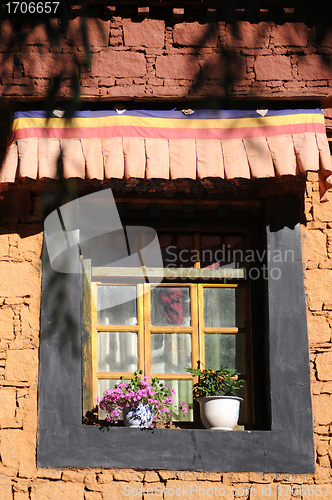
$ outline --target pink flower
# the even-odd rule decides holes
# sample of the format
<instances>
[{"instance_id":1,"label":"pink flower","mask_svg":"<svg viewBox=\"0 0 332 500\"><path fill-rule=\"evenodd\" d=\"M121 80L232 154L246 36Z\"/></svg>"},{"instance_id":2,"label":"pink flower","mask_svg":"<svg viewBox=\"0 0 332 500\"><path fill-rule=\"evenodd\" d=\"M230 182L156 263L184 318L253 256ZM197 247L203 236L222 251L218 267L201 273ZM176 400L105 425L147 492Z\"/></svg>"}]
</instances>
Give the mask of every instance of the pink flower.
<instances>
[{"instance_id":1,"label":"pink flower","mask_svg":"<svg viewBox=\"0 0 332 500\"><path fill-rule=\"evenodd\" d=\"M139 377L135 372L133 378L127 383L122 381L111 389L106 389L102 398L96 400L101 409L106 409L107 413L107 420L116 423L121 417L121 412L124 407L129 407L133 404L141 403L148 404L154 412L153 423L153 427L158 422L164 422L168 425L171 411L170 408L174 403L174 399L172 396L177 392L167 385L163 384L155 377L149 377L147 376ZM181 403L179 409L185 413L187 410L185 403Z\"/></svg>"},{"instance_id":2,"label":"pink flower","mask_svg":"<svg viewBox=\"0 0 332 500\"><path fill-rule=\"evenodd\" d=\"M186 403L182 402L180 404L180 410L184 411L183 412L183 413L187 413L188 409L187 408Z\"/></svg>"}]
</instances>

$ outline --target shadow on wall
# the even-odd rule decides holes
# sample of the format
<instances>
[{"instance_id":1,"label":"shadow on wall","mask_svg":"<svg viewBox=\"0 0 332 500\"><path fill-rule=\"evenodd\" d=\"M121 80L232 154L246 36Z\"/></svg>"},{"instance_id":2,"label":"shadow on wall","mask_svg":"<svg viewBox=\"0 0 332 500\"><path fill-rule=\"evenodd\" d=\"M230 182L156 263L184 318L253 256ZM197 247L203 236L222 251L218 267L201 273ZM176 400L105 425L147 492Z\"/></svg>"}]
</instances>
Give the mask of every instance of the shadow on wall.
<instances>
[{"instance_id":1,"label":"shadow on wall","mask_svg":"<svg viewBox=\"0 0 332 500\"><path fill-rule=\"evenodd\" d=\"M314 28L312 46L323 49L331 35L332 6L330 2L303 0L296 2L294 9L283 9L276 0L265 0L263 9L260 1L244 3L244 8L234 8L234 0L224 0L220 9L208 9L208 2L194 2L184 10L184 17L180 20L172 19L172 8L161 5L149 11L149 19L164 18L167 26L174 29L172 48L190 47L195 60L190 71L193 77L191 94L206 97L205 107L219 107L219 100L206 84L210 80L218 81L218 87L222 89L223 98L231 97L235 80L241 80L250 71L259 71L259 68L245 68L245 55L254 55L256 49L266 47L271 37L271 22L281 27L283 40L291 47L297 48L293 54L300 56L305 54L303 46L298 46L300 26L292 23L305 22ZM1 67L0 72L3 94L14 95L19 92L23 95L38 95L40 85L47 89L47 98L40 97L45 108L50 114L56 101L63 96L64 85L68 95L63 105L67 116L71 117L80 104L82 79L91 74L91 63L100 51L110 45L110 29L106 30L104 21L110 19L110 14L106 16L102 6L95 7L87 0L79 1L80 11L73 11L61 2L61 17L44 17L40 15L12 15L7 12L8 8L5 0L0 1L4 18L0 23L0 53ZM142 23L142 17L137 16L137 5L133 2L125 10L121 2L114 2L117 6L116 15L131 19L134 23ZM332 59L327 50L316 55L327 69L331 68ZM181 26L192 23L194 29L187 44L181 34ZM201 49L205 49L215 47L218 52L205 54L204 58L198 57ZM218 36L218 23L226 26L226 35ZM289 54L278 49L272 56L274 58ZM34 56L29 64L24 57L32 52ZM252 88L245 92L247 97L258 90ZM111 32L112 37L120 36L122 42L121 30L117 29L118 36ZM262 57L260 62L266 66L267 58ZM49 55L42 52L45 47L49 47ZM99 49L92 48L97 38ZM36 81L42 74L45 81ZM254 30L247 30L250 23ZM290 62L288 72L291 77ZM285 79L280 72L280 79ZM306 60L302 58L305 66Z\"/></svg>"}]
</instances>

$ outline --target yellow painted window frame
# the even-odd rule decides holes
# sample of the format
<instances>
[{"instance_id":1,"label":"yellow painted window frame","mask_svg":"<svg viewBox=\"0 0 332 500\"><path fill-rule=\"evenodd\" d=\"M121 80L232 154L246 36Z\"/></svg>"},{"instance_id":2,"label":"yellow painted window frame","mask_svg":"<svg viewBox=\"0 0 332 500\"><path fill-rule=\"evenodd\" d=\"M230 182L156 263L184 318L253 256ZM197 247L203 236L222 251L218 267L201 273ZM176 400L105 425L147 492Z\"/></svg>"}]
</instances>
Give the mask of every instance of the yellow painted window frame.
<instances>
[{"instance_id":1,"label":"yellow painted window frame","mask_svg":"<svg viewBox=\"0 0 332 500\"><path fill-rule=\"evenodd\" d=\"M216 333L231 334L244 333L244 360L246 371L246 373L241 373L241 377L246 383L246 388L247 421L253 426L254 415L253 406L253 366L251 342L251 325L248 283L244 280L239 283L234 284L198 283L198 297L199 307L198 305L199 316L198 320L199 326L199 358L205 366L205 344L204 333ZM238 288L240 285L243 289L243 327L205 327L204 322L204 288Z\"/></svg>"},{"instance_id":2,"label":"yellow painted window frame","mask_svg":"<svg viewBox=\"0 0 332 500\"><path fill-rule=\"evenodd\" d=\"M101 379L117 380L122 376L129 379L133 374L130 372L98 372L98 332L103 331L129 331L138 333L138 370L142 370L145 376L156 376L160 379L165 380L192 380L191 374L185 372L181 373L151 373L151 333L191 333L192 355L192 365L196 362L199 354L198 339L198 314L197 285L188 283L158 284L158 287L186 287L190 289L191 316L191 326L187 327L183 326L151 326L151 286L156 286L152 283L148 284L138 284L137 311L137 325L104 325L98 324L97 317L97 289L98 285L114 285L114 283L108 283L95 281L91 283L91 298L92 342L92 366L93 388L93 396L94 401L98 395L98 381ZM125 286L125 283L116 283L117 286Z\"/></svg>"},{"instance_id":3,"label":"yellow painted window frame","mask_svg":"<svg viewBox=\"0 0 332 500\"><path fill-rule=\"evenodd\" d=\"M191 342L192 348L191 359L193 367L197 366L198 359L205 365L204 333L244 333L245 343L245 365L248 373L241 375L246 382L247 410L249 418L252 424L253 406L252 408L253 392L252 367L250 335L250 325L247 283L243 282L234 284L202 283L183 283L137 284L137 325L103 325L97 323L97 285L113 285L116 283L101 281L92 281L91 286L92 359L93 396L94 400L98 397L98 382L103 379L118 380L122 375L126 380L132 376L132 372L98 372L98 331L129 331L138 333L138 370L142 370L145 376L156 376L162 380L192 380L191 374L185 372L181 373L151 373L151 333L191 333ZM239 286L243 287L244 327L217 327L213 328L204 326L204 303L203 294L205 288L235 288ZM185 287L190 288L191 326L151 326L151 290L152 286L165 287ZM129 284L116 282L117 286L124 286Z\"/></svg>"}]
</instances>

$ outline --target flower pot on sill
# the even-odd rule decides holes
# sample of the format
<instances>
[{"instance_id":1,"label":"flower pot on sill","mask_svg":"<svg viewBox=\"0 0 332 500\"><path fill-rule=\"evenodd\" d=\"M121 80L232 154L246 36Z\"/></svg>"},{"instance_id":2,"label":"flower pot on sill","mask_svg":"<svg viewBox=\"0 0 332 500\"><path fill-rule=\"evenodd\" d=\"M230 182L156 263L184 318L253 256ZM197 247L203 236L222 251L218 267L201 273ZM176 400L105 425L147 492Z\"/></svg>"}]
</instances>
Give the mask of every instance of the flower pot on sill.
<instances>
[{"instance_id":1,"label":"flower pot on sill","mask_svg":"<svg viewBox=\"0 0 332 500\"><path fill-rule=\"evenodd\" d=\"M200 409L201 421L206 429L217 430L233 430L237 424L239 416L240 404L243 399L239 397L231 396L209 396L207 397L201 397L197 398L200 405Z\"/></svg>"},{"instance_id":2,"label":"flower pot on sill","mask_svg":"<svg viewBox=\"0 0 332 500\"><path fill-rule=\"evenodd\" d=\"M123 419L125 427L144 428L150 428L153 422L153 413L149 406L143 404L139 404L131 407L125 407L123 410Z\"/></svg>"}]
</instances>

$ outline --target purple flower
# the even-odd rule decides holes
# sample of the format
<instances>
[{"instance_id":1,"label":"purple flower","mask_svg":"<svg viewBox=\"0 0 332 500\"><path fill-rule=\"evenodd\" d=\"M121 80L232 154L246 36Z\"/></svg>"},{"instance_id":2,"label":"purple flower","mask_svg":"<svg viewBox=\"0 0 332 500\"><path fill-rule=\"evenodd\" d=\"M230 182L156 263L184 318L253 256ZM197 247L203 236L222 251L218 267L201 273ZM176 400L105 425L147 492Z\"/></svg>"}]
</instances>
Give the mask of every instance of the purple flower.
<instances>
[{"instance_id":1,"label":"purple flower","mask_svg":"<svg viewBox=\"0 0 332 500\"><path fill-rule=\"evenodd\" d=\"M155 377L144 376L140 378L135 372L134 375L129 382L121 382L111 389L106 389L102 398L98 398L96 401L101 409L105 409L107 413L106 421L117 423L121 416L123 407L137 406L138 409L141 405L147 405L153 413L153 427L159 422L167 424L170 422L171 405L174 405L174 398L175 390L163 384ZM187 408L185 403L180 403L179 410L186 414Z\"/></svg>"}]
</instances>

